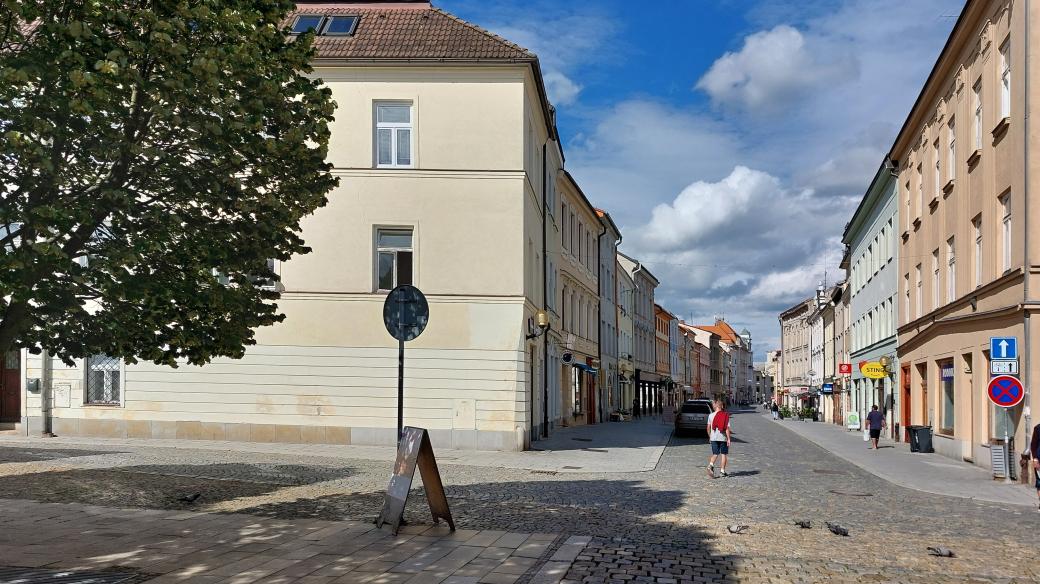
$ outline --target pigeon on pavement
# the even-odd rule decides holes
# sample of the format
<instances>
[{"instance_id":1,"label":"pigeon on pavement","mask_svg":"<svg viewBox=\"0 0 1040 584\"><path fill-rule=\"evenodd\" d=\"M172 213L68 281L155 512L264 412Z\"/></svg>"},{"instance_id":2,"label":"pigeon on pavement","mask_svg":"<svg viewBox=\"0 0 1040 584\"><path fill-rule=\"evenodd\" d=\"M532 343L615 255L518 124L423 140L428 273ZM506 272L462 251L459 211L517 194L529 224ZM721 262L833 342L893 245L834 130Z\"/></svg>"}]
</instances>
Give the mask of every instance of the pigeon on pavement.
<instances>
[{"instance_id":1,"label":"pigeon on pavement","mask_svg":"<svg viewBox=\"0 0 1040 584\"><path fill-rule=\"evenodd\" d=\"M844 537L848 537L849 533L847 529L837 524L833 524L828 521L826 524L829 530L833 533L840 536Z\"/></svg>"},{"instance_id":2,"label":"pigeon on pavement","mask_svg":"<svg viewBox=\"0 0 1040 584\"><path fill-rule=\"evenodd\" d=\"M749 525L740 525L734 524L727 527L728 531L733 534L741 534L745 533L749 529Z\"/></svg>"},{"instance_id":3,"label":"pigeon on pavement","mask_svg":"<svg viewBox=\"0 0 1040 584\"><path fill-rule=\"evenodd\" d=\"M201 494L199 491L190 495L179 497L178 501L189 503L193 503L200 498Z\"/></svg>"},{"instance_id":4,"label":"pigeon on pavement","mask_svg":"<svg viewBox=\"0 0 1040 584\"><path fill-rule=\"evenodd\" d=\"M796 525L804 529L811 529L811 521L809 520L803 520L799 521L796 521L795 524Z\"/></svg>"},{"instance_id":5,"label":"pigeon on pavement","mask_svg":"<svg viewBox=\"0 0 1040 584\"><path fill-rule=\"evenodd\" d=\"M936 546L934 547L928 547L927 549L930 555L940 557L946 557L951 558L956 556L950 549L940 546Z\"/></svg>"}]
</instances>

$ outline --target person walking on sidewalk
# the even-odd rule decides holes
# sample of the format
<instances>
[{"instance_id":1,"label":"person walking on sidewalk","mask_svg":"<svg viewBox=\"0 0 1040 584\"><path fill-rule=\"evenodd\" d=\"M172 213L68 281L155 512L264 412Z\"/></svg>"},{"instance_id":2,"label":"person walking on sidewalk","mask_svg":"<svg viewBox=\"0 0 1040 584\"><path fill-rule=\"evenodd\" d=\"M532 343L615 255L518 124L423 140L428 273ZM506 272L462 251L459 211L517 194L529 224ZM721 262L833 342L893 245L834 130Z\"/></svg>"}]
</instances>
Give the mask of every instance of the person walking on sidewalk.
<instances>
[{"instance_id":1,"label":"person walking on sidewalk","mask_svg":"<svg viewBox=\"0 0 1040 584\"><path fill-rule=\"evenodd\" d=\"M1030 445L1030 451L1032 459L1032 464L1035 482L1035 487L1037 491L1038 498L1040 498L1040 424L1037 424L1033 430ZM1040 504L1038 504L1038 511L1040 511Z\"/></svg>"},{"instance_id":2,"label":"person walking on sidewalk","mask_svg":"<svg viewBox=\"0 0 1040 584\"><path fill-rule=\"evenodd\" d=\"M773 401L771 405L772 419L774 420L778 420L779 414L779 408L777 402Z\"/></svg>"},{"instance_id":3,"label":"person walking on sidewalk","mask_svg":"<svg viewBox=\"0 0 1040 584\"><path fill-rule=\"evenodd\" d=\"M717 399L712 403L715 411L708 416L708 431L712 452L707 469L709 476L715 479L715 463L719 459L722 478L728 476L727 468L729 449L731 442L731 428L730 415L726 412L722 401Z\"/></svg>"},{"instance_id":4,"label":"person walking on sidewalk","mask_svg":"<svg viewBox=\"0 0 1040 584\"><path fill-rule=\"evenodd\" d=\"M633 417L637 419L641 417L640 414L640 406L638 397L633 399L632 409Z\"/></svg>"},{"instance_id":5,"label":"person walking on sidewalk","mask_svg":"<svg viewBox=\"0 0 1040 584\"><path fill-rule=\"evenodd\" d=\"M880 437L882 431L887 425L884 415L880 412L877 405L873 405L871 411L867 416L867 422L870 439L872 444L871 448L877 450Z\"/></svg>"}]
</instances>

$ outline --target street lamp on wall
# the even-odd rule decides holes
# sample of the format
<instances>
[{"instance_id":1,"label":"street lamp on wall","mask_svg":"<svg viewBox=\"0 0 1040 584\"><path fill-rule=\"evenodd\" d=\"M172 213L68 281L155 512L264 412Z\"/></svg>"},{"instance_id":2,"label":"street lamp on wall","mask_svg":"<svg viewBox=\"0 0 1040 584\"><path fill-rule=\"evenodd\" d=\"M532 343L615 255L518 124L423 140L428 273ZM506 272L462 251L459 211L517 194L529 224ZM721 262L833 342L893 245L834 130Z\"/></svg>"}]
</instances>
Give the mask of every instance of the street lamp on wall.
<instances>
[{"instance_id":1,"label":"street lamp on wall","mask_svg":"<svg viewBox=\"0 0 1040 584\"><path fill-rule=\"evenodd\" d=\"M539 337L549 330L550 324L548 314L543 310L538 310L533 320L537 327L537 330L528 333L525 338L529 340ZM532 319L528 319L528 330L533 330Z\"/></svg>"}]
</instances>

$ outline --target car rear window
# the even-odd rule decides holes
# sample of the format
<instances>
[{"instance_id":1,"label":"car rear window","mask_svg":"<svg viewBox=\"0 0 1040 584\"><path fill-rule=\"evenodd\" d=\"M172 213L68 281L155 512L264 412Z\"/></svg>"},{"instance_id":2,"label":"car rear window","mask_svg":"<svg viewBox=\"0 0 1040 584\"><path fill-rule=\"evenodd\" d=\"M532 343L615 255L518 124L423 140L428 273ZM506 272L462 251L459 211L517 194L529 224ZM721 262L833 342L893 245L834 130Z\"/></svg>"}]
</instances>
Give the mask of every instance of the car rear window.
<instances>
[{"instance_id":1,"label":"car rear window","mask_svg":"<svg viewBox=\"0 0 1040 584\"><path fill-rule=\"evenodd\" d=\"M710 414L711 412L710 408L707 404L697 403L687 403L682 405L681 413L687 413Z\"/></svg>"}]
</instances>

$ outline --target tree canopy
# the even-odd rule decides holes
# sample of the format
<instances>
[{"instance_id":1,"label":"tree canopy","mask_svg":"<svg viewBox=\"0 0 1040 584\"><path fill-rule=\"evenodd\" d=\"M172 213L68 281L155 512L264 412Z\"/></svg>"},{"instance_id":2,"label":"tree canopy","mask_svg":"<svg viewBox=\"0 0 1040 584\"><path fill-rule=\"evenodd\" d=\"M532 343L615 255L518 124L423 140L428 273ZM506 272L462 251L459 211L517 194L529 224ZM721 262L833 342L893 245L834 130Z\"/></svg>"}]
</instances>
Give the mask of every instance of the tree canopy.
<instances>
[{"instance_id":1,"label":"tree canopy","mask_svg":"<svg viewBox=\"0 0 1040 584\"><path fill-rule=\"evenodd\" d=\"M311 34L291 38L280 26L294 3L284 0L0 0L0 356L14 347L48 351L66 361L93 353L173 365L181 359L199 365L219 356L239 357L254 340L254 328L279 322L277 277L268 263L309 251L299 234L301 219L326 203L326 194L338 183L325 159L334 105L330 91L310 76Z\"/></svg>"}]
</instances>

